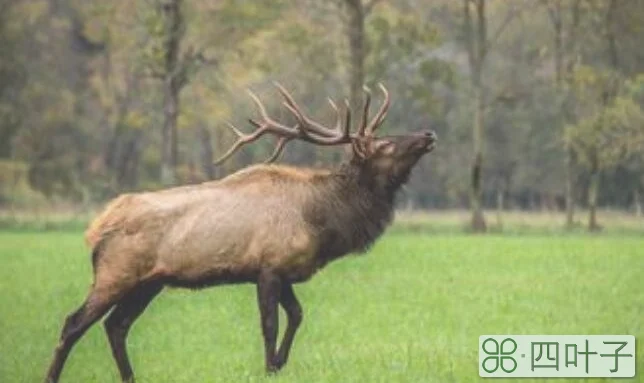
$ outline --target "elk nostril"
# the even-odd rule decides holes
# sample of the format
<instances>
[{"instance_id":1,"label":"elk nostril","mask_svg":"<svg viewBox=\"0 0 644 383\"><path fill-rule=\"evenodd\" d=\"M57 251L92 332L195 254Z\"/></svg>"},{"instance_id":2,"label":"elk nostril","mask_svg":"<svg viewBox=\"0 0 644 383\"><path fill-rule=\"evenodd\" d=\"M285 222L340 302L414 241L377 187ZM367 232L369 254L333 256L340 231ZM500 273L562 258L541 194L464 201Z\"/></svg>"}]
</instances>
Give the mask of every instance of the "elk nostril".
<instances>
[{"instance_id":1,"label":"elk nostril","mask_svg":"<svg viewBox=\"0 0 644 383\"><path fill-rule=\"evenodd\" d=\"M437 138L437 136L435 132L431 131L425 131L424 134L426 137L430 138L435 141Z\"/></svg>"}]
</instances>

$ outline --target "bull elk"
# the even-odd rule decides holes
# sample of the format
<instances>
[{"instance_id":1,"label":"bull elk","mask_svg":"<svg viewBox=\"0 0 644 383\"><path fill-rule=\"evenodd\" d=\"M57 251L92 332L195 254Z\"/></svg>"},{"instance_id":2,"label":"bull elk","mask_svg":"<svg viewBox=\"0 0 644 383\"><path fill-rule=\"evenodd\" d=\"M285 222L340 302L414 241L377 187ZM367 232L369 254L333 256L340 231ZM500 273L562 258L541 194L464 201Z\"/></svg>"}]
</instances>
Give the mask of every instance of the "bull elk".
<instances>
[{"instance_id":1,"label":"bull elk","mask_svg":"<svg viewBox=\"0 0 644 383\"><path fill-rule=\"evenodd\" d=\"M297 330L302 320L302 309L294 293L293 285L305 281L330 262L351 253L365 252L392 220L395 193L405 183L418 160L435 147L436 137L432 131L376 137L375 132L385 119L390 101L387 90L379 83L385 99L375 116L369 120L370 92L365 87L365 100L356 132L351 131L351 112L347 102L341 109L329 100L336 114L335 126L326 126L308 117L284 88L275 84L284 99L283 105L294 115L294 125L286 125L271 118L257 96L250 92L262 118L248 120L257 130L246 135L230 124L238 140L216 163L224 161L239 149L266 134L278 136L278 144L268 162L275 160L289 141L298 140L325 146L351 144L352 151L349 160L334 170L318 170L267 164L251 166L217 181L157 191L120 195L90 224L85 237L92 250L94 280L86 300L78 309L67 317L45 381L57 382L70 350L90 326L111 310L104 324L112 353L123 382L134 382L133 372L126 352L126 337L132 324L165 286L194 288L235 283L255 283L256 287L265 349L265 366L270 373L285 366ZM278 329L278 304L286 311L287 326L281 345L276 349Z\"/></svg>"}]
</instances>

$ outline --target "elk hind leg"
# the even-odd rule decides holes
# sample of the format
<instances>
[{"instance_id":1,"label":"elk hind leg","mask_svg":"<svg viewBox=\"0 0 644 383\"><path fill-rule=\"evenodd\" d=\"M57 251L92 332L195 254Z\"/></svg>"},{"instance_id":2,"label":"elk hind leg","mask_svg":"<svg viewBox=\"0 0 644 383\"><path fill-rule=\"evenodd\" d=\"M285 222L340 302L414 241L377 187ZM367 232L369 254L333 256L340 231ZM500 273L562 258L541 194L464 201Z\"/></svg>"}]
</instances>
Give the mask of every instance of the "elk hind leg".
<instances>
[{"instance_id":1,"label":"elk hind leg","mask_svg":"<svg viewBox=\"0 0 644 383\"><path fill-rule=\"evenodd\" d=\"M134 382L133 371L127 353L126 344L126 340L129 330L136 319L142 314L149 304L161 291L164 286L160 283L155 282L146 284L136 288L131 292L123 297L117 304L104 323L105 328L109 341L113 356L116 362L122 381L132 383Z\"/></svg>"},{"instance_id":2,"label":"elk hind leg","mask_svg":"<svg viewBox=\"0 0 644 383\"><path fill-rule=\"evenodd\" d=\"M277 275L270 271L264 271L259 274L257 285L257 295L259 307L262 331L264 339L265 351L265 364L267 372L276 372L279 368L276 363L276 344L278 332L278 302L280 298L281 286L281 281Z\"/></svg>"},{"instance_id":3,"label":"elk hind leg","mask_svg":"<svg viewBox=\"0 0 644 383\"><path fill-rule=\"evenodd\" d=\"M46 383L54 383L58 381L64 365L71 350L77 341L81 338L88 328L103 316L113 305L113 296L99 291L94 288L85 301L78 309L66 318L60 337L59 342L55 350L53 359L47 372Z\"/></svg>"}]
</instances>

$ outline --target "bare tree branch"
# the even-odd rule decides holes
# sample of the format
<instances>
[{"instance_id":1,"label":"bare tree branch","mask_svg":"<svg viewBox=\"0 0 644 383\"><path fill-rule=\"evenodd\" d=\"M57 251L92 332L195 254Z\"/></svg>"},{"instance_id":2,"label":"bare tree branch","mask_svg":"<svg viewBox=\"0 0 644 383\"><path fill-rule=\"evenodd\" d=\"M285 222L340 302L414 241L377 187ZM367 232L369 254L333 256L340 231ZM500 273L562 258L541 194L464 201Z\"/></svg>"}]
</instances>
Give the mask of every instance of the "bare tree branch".
<instances>
[{"instance_id":1,"label":"bare tree branch","mask_svg":"<svg viewBox=\"0 0 644 383\"><path fill-rule=\"evenodd\" d=\"M468 58L470 69L474 68L475 61L475 57L473 37L472 22L470 10L470 0L463 0L464 20L464 29L466 49L468 54Z\"/></svg>"},{"instance_id":2,"label":"bare tree branch","mask_svg":"<svg viewBox=\"0 0 644 383\"><path fill-rule=\"evenodd\" d=\"M546 8L548 12L549 17L554 26L561 26L562 22L561 5L561 0L539 0Z\"/></svg>"},{"instance_id":3,"label":"bare tree branch","mask_svg":"<svg viewBox=\"0 0 644 383\"><path fill-rule=\"evenodd\" d=\"M363 11L365 16L369 15L375 6L376 5L380 2L384 1L382 0L372 0L363 5Z\"/></svg>"},{"instance_id":4,"label":"bare tree branch","mask_svg":"<svg viewBox=\"0 0 644 383\"><path fill-rule=\"evenodd\" d=\"M488 51L488 47L489 43L487 39L488 34L487 29L487 19L485 7L486 7L486 0L476 0L477 14L477 25L478 29L477 34L478 39L477 43L478 53L478 61L481 66L483 62Z\"/></svg>"},{"instance_id":5,"label":"bare tree branch","mask_svg":"<svg viewBox=\"0 0 644 383\"><path fill-rule=\"evenodd\" d=\"M498 40L505 30L511 23L526 7L520 7L514 2L508 2L510 9L506 14L504 19L492 36L485 44L483 51L483 56L495 45Z\"/></svg>"}]
</instances>

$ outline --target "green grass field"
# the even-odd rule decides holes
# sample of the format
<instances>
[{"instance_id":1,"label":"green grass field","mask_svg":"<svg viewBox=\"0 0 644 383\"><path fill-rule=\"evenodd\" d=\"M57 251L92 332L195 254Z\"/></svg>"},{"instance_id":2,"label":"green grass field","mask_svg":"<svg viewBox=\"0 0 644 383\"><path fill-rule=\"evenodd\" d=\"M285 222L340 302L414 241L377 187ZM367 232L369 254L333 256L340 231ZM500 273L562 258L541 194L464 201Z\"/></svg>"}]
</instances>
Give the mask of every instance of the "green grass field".
<instances>
[{"instance_id":1,"label":"green grass field","mask_svg":"<svg viewBox=\"0 0 644 383\"><path fill-rule=\"evenodd\" d=\"M479 334L634 334L638 339L637 377L630 381L644 381L644 237L640 235L474 236L455 234L409 234L393 232L385 236L367 256L347 258L330 265L309 282L295 287L306 314L288 366L277 376L267 377L263 370L263 350L253 285L221 287L200 291L166 290L136 323L129 338L129 349L138 382L442 382L478 382L477 350ZM0 233L0 382L41 382L65 315L81 303L91 282L91 265L80 232ZM118 382L118 375L101 325L95 325L73 350L62 376L61 382ZM520 382L546 382L545 378Z\"/></svg>"}]
</instances>

